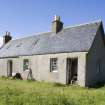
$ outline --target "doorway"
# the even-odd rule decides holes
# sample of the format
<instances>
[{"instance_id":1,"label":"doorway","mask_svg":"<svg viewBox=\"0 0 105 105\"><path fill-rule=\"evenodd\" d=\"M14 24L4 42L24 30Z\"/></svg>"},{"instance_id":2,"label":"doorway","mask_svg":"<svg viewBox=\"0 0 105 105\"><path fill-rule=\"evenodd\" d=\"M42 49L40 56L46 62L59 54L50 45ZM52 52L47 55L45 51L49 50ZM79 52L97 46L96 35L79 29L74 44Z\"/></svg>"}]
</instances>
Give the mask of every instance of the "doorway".
<instances>
[{"instance_id":1,"label":"doorway","mask_svg":"<svg viewBox=\"0 0 105 105\"><path fill-rule=\"evenodd\" d=\"M78 58L67 58L66 66L67 66L66 79L66 83L68 84L72 84L76 82L77 80L77 76L78 62Z\"/></svg>"},{"instance_id":2,"label":"doorway","mask_svg":"<svg viewBox=\"0 0 105 105\"><path fill-rule=\"evenodd\" d=\"M7 76L11 77L12 76L13 64L12 60L9 60L7 63Z\"/></svg>"}]
</instances>

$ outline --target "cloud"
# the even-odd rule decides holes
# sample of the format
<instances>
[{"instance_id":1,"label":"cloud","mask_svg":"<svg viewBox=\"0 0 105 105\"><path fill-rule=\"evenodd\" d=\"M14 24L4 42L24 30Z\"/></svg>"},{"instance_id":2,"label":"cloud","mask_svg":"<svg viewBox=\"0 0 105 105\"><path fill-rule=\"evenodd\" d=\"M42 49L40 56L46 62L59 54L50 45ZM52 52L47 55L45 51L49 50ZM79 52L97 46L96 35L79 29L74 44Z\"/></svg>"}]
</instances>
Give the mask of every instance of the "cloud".
<instances>
[{"instance_id":1,"label":"cloud","mask_svg":"<svg viewBox=\"0 0 105 105\"><path fill-rule=\"evenodd\" d=\"M3 37L0 37L0 48L3 44Z\"/></svg>"}]
</instances>

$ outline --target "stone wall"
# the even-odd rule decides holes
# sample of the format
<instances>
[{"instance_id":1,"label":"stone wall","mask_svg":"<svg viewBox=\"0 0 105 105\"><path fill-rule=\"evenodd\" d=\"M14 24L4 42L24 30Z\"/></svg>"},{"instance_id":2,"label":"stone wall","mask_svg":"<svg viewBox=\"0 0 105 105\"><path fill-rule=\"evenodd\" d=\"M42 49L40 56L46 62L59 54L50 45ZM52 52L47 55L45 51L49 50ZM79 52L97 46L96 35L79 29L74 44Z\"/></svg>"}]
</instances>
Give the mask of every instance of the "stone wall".
<instances>
[{"instance_id":1,"label":"stone wall","mask_svg":"<svg viewBox=\"0 0 105 105\"><path fill-rule=\"evenodd\" d=\"M86 70L85 72L86 64L86 56L87 52L76 52L72 53L67 53L51 54L42 55L26 56L21 56L18 58L10 58L0 59L0 73L1 77L3 75L8 75L6 74L7 72L7 62L8 60L12 60L13 62L13 72L19 72L23 74L24 73L23 68L23 60L25 59L29 59L30 63L30 68L32 69L32 73L34 78L35 79L39 81L56 82L57 82L61 83L66 84L66 59L69 58L78 58L78 81L77 81L79 85L84 86L85 86L85 74ZM50 72L50 58L58 58L58 72Z\"/></svg>"}]
</instances>

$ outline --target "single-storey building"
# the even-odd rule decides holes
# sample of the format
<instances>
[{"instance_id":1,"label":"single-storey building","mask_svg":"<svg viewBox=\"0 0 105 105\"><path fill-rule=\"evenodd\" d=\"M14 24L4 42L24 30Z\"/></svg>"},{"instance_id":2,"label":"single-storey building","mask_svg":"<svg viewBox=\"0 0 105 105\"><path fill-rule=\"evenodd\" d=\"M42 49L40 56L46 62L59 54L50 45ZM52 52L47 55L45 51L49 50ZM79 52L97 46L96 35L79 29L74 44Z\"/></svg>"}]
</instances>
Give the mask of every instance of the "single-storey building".
<instances>
[{"instance_id":1,"label":"single-storey building","mask_svg":"<svg viewBox=\"0 0 105 105\"><path fill-rule=\"evenodd\" d=\"M36 34L32 36L27 37L14 40L12 40L12 38L9 32L6 32L6 34L3 38L4 43L1 49L0 50L0 76L12 76L14 72L15 73L21 73L23 79L32 78L39 81L55 82L65 84L70 84L75 82L76 83L81 86L89 86L94 85L98 82L105 82L105 52L104 31L102 23L102 21L98 21L74 26L67 27L63 27L63 23L61 21L59 16L55 16L55 17L52 23L52 31L50 32Z\"/></svg>"}]
</instances>

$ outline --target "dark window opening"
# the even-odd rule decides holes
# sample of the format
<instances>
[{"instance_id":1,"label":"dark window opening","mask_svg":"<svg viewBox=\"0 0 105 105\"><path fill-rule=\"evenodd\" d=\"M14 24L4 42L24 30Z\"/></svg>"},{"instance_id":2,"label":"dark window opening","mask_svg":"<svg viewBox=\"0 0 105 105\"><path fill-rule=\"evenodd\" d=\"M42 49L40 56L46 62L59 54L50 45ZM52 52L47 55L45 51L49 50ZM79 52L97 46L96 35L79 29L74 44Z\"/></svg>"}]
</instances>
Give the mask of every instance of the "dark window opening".
<instances>
[{"instance_id":1,"label":"dark window opening","mask_svg":"<svg viewBox=\"0 0 105 105\"><path fill-rule=\"evenodd\" d=\"M13 67L13 63L12 60L8 60L7 65L7 76L11 76L10 77L12 76L12 73L13 69L12 71Z\"/></svg>"},{"instance_id":2,"label":"dark window opening","mask_svg":"<svg viewBox=\"0 0 105 105\"><path fill-rule=\"evenodd\" d=\"M96 64L97 69L97 73L98 75L101 71L101 61L100 58L97 62L97 66Z\"/></svg>"},{"instance_id":3,"label":"dark window opening","mask_svg":"<svg viewBox=\"0 0 105 105\"><path fill-rule=\"evenodd\" d=\"M24 72L25 70L29 69L29 60L28 59L24 59L23 62L23 68Z\"/></svg>"}]
</instances>

